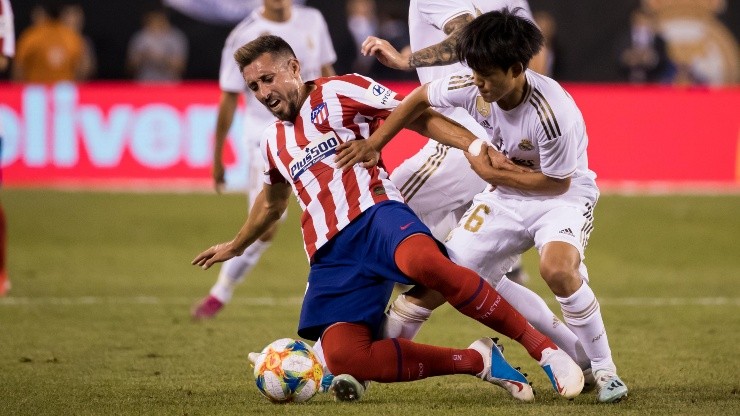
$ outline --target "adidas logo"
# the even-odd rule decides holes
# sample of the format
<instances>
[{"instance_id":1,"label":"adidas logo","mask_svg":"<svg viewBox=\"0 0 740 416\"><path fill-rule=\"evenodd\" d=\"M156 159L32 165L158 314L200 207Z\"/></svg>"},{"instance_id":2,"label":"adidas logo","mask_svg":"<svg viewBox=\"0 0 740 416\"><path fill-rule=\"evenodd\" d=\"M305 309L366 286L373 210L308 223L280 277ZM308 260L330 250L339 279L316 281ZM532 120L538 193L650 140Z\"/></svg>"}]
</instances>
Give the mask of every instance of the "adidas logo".
<instances>
[{"instance_id":1,"label":"adidas logo","mask_svg":"<svg viewBox=\"0 0 740 416\"><path fill-rule=\"evenodd\" d=\"M610 391L623 386L625 385L623 384L617 380L614 380L607 389L608 390Z\"/></svg>"},{"instance_id":2,"label":"adidas logo","mask_svg":"<svg viewBox=\"0 0 740 416\"><path fill-rule=\"evenodd\" d=\"M487 120L484 120L480 123L484 128L489 129L493 129L493 128Z\"/></svg>"},{"instance_id":3,"label":"adidas logo","mask_svg":"<svg viewBox=\"0 0 740 416\"><path fill-rule=\"evenodd\" d=\"M559 233L565 234L567 235L571 235L569 236L574 237L574 235L571 229L570 228L566 228L564 229L559 231Z\"/></svg>"}]
</instances>

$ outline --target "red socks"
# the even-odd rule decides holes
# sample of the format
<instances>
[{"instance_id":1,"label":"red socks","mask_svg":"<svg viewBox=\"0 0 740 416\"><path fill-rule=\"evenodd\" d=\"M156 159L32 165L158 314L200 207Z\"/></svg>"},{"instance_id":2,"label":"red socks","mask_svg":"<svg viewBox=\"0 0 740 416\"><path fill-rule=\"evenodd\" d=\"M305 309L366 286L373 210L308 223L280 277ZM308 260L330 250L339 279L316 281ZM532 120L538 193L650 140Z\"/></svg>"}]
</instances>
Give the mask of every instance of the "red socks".
<instances>
[{"instance_id":1,"label":"red socks","mask_svg":"<svg viewBox=\"0 0 740 416\"><path fill-rule=\"evenodd\" d=\"M521 343L532 357L539 361L543 349L549 347L558 349L552 341L532 327L521 314L517 311L491 286L471 270L457 265L444 256L433 239L423 234L418 234L405 239L398 247L395 254L396 264L402 272L423 286L440 292L450 304L464 314L482 323L492 329Z\"/></svg>"},{"instance_id":2,"label":"red socks","mask_svg":"<svg viewBox=\"0 0 740 416\"><path fill-rule=\"evenodd\" d=\"M329 327L322 336L322 344L328 368L335 374L350 374L359 380L386 382L412 381L434 376L454 374L477 374L483 370L483 359L477 351L469 349L458 349L439 347L415 343L409 340L395 338L373 341L369 328L365 325L349 323L338 323Z\"/></svg>"}]
</instances>

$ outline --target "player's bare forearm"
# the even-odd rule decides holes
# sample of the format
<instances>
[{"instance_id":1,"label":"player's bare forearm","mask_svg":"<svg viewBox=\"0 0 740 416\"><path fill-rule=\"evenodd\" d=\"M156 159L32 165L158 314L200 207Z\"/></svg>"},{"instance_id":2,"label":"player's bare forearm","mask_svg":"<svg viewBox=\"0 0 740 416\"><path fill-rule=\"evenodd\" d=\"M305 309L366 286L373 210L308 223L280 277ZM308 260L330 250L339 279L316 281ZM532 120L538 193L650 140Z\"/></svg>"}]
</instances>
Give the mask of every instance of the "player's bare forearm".
<instances>
[{"instance_id":1,"label":"player's bare forearm","mask_svg":"<svg viewBox=\"0 0 740 416\"><path fill-rule=\"evenodd\" d=\"M231 241L215 245L197 255L191 264L207 269L216 263L226 261L243 253L246 248L253 243L276 223L287 207L290 191L290 186L286 184L277 184L273 185L266 185L257 197L247 219L235 237Z\"/></svg>"},{"instance_id":2,"label":"player's bare forearm","mask_svg":"<svg viewBox=\"0 0 740 416\"><path fill-rule=\"evenodd\" d=\"M458 58L455 49L461 29L475 18L470 14L465 14L456 17L450 20L443 29L448 36L446 39L439 43L425 48L415 52L409 56L409 67L413 68L433 66L446 65L458 62Z\"/></svg>"},{"instance_id":3,"label":"player's bare forearm","mask_svg":"<svg viewBox=\"0 0 740 416\"><path fill-rule=\"evenodd\" d=\"M233 122L234 115L238 104L238 93L225 91L222 91L219 103L216 127L215 135L214 154L220 158L224 143Z\"/></svg>"},{"instance_id":4,"label":"player's bare forearm","mask_svg":"<svg viewBox=\"0 0 740 416\"><path fill-rule=\"evenodd\" d=\"M416 121L430 106L427 97L427 85L422 85L410 93L390 114L379 128L368 138L368 142L375 150L379 151L396 135L404 128L408 127L413 130L418 131L421 126Z\"/></svg>"},{"instance_id":5,"label":"player's bare forearm","mask_svg":"<svg viewBox=\"0 0 740 416\"><path fill-rule=\"evenodd\" d=\"M535 172L530 169L515 165L500 152L489 146L485 151L476 156L466 153L466 157L475 173L487 182L494 186L506 186L527 191L540 193L544 195L559 195L564 193L568 190L570 183L570 178L560 179L546 176L540 172Z\"/></svg>"},{"instance_id":6,"label":"player's bare forearm","mask_svg":"<svg viewBox=\"0 0 740 416\"><path fill-rule=\"evenodd\" d=\"M290 185L279 183L271 185L265 185L263 189L256 198L245 223L237 234L233 241L234 247L238 249L240 253L253 243L277 222L287 208L291 190Z\"/></svg>"},{"instance_id":7,"label":"player's bare forearm","mask_svg":"<svg viewBox=\"0 0 740 416\"><path fill-rule=\"evenodd\" d=\"M413 130L426 137L429 137L442 144L463 150L467 150L471 143L477 138L475 135L460 124L431 109L427 109L406 127Z\"/></svg>"}]
</instances>

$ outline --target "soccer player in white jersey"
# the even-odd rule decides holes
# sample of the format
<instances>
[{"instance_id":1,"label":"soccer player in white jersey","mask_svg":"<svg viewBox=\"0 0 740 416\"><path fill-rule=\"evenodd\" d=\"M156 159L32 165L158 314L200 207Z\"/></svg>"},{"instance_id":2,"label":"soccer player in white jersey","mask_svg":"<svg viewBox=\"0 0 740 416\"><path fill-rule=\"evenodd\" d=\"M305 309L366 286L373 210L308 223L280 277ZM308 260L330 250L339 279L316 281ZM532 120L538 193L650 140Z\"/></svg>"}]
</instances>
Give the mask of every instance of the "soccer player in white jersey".
<instances>
[{"instance_id":1,"label":"soccer player in white jersey","mask_svg":"<svg viewBox=\"0 0 740 416\"><path fill-rule=\"evenodd\" d=\"M507 7L521 7L527 18L533 19L526 0L411 0L409 8L409 26L411 54L407 56L402 55L387 41L371 36L364 43L362 52L367 55L374 55L386 66L402 70L416 70L421 83L424 84L455 72L463 68L454 54L454 48L461 29L476 16L482 13ZM443 240L458 221L469 205L474 195L484 188L486 184L469 170L467 162L459 150L440 145L431 139L420 151L392 171L391 178L400 189L407 202L432 230L438 239ZM485 133L464 110L452 108L436 109L463 125L481 138ZM525 282L528 277L518 262L508 276L520 283Z\"/></svg>"},{"instance_id":2,"label":"soccer player in white jersey","mask_svg":"<svg viewBox=\"0 0 740 416\"><path fill-rule=\"evenodd\" d=\"M594 180L596 175L588 167L586 150L588 140L582 115L570 95L554 80L527 69L526 64L542 46L543 36L535 25L508 9L482 14L461 32L456 50L461 60L466 60L470 69L434 81L413 91L363 146L378 149L417 115L431 106L463 108L488 130L493 146L517 164L529 168L530 172L505 172L490 165L486 151L477 157L468 157L474 170L492 186L476 195L471 206L445 243L452 260L477 272L486 279L535 326L558 341L547 328L561 326L544 303L534 292L501 278L519 254L534 246L540 254L540 273L560 303L566 325L577 338L562 348L569 349L575 341L580 341L599 389L599 401L616 402L627 396L627 388L616 372L598 302L588 283L588 274L583 259L588 238L593 228L593 212L599 193ZM361 152L353 156L340 150L338 158L349 164L359 160L369 160ZM422 305L432 309L438 305L433 297L422 299Z\"/></svg>"},{"instance_id":3,"label":"soccer player in white jersey","mask_svg":"<svg viewBox=\"0 0 740 416\"><path fill-rule=\"evenodd\" d=\"M583 376L577 364L548 338L537 331L477 274L450 261L421 220L410 210L382 167L353 165L342 171L333 157L339 144L367 138L398 103L397 93L369 79L356 74L325 78L303 83L300 74L300 65L289 45L277 36L262 36L239 49L235 55L250 91L280 120L265 130L260 146L265 168L263 187L244 225L233 240L211 247L194 258L193 264L206 268L240 254L282 216L292 189L302 208L302 234L310 268L297 334L312 341L321 337L326 364L334 374L346 374L361 380L387 382L408 381L446 374L473 374L502 387L519 400L530 401L535 398L523 375L507 364L491 339L480 339L464 350L423 345L402 339L376 339L394 283L426 285L437 291L460 312L519 342L536 361L559 379L563 397L577 396L583 386ZM435 112L427 111L410 126L418 132L441 140L448 145L467 149L476 138L469 132ZM491 154L492 163L502 168L523 172L501 154Z\"/></svg>"},{"instance_id":4,"label":"soccer player in white jersey","mask_svg":"<svg viewBox=\"0 0 740 416\"><path fill-rule=\"evenodd\" d=\"M220 193L226 182L222 155L225 141L232 124L240 93L244 93L246 104L242 132L244 148L249 167L247 192L250 206L254 205L254 199L261 189L262 164L259 149L259 140L265 128L275 121L275 117L255 99L253 94L245 89L243 78L232 56L238 48L261 35L272 34L282 37L294 48L300 61L303 79L312 80L322 76L334 75L333 65L336 57L325 20L318 10L292 4L292 0L265 0L262 7L255 10L234 29L226 40L222 53L219 84L222 91L219 106L215 137L213 164L213 175L216 191ZM276 226L268 230L242 255L227 262L222 266L217 280L208 296L198 302L190 313L194 319L210 318L216 315L231 298L236 287L254 267L263 253L269 246L276 230Z\"/></svg>"}]
</instances>

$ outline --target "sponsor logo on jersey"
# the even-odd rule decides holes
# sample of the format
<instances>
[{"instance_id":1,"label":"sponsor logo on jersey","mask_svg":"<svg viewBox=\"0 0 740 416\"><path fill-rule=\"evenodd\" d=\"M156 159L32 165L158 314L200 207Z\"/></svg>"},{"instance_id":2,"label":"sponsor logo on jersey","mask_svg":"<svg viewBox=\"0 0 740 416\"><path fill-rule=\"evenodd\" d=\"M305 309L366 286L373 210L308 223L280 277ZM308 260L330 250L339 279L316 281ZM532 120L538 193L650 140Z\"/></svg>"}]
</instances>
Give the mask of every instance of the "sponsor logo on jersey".
<instances>
[{"instance_id":1,"label":"sponsor logo on jersey","mask_svg":"<svg viewBox=\"0 0 740 416\"><path fill-rule=\"evenodd\" d=\"M484 120L480 123L484 128L489 129L493 129L493 128L487 120Z\"/></svg>"},{"instance_id":2,"label":"sponsor logo on jersey","mask_svg":"<svg viewBox=\"0 0 740 416\"><path fill-rule=\"evenodd\" d=\"M336 148L340 143L339 139L333 131L325 134L318 140L309 143L303 150L289 165L289 171L292 179L295 183L302 174L308 170L317 163L336 153Z\"/></svg>"},{"instance_id":3,"label":"sponsor logo on jersey","mask_svg":"<svg viewBox=\"0 0 740 416\"><path fill-rule=\"evenodd\" d=\"M520 158L515 157L511 157L512 162L516 164L517 165L526 167L531 168L533 168L535 164L533 160L522 159ZM509 152L505 151L503 152L505 156L508 156L508 153Z\"/></svg>"},{"instance_id":4,"label":"sponsor logo on jersey","mask_svg":"<svg viewBox=\"0 0 740 416\"><path fill-rule=\"evenodd\" d=\"M310 118L312 123L316 124L320 124L324 122L328 117L328 108L327 103L323 102L312 108Z\"/></svg>"},{"instance_id":5,"label":"sponsor logo on jersey","mask_svg":"<svg viewBox=\"0 0 740 416\"><path fill-rule=\"evenodd\" d=\"M478 95L476 98L476 109L481 116L483 117L487 117L490 115L491 111L491 103L486 102L483 98L482 96Z\"/></svg>"},{"instance_id":6,"label":"sponsor logo on jersey","mask_svg":"<svg viewBox=\"0 0 740 416\"><path fill-rule=\"evenodd\" d=\"M523 138L518 145L518 148L523 151L530 151L534 149L534 145L532 143L529 139Z\"/></svg>"},{"instance_id":7,"label":"sponsor logo on jersey","mask_svg":"<svg viewBox=\"0 0 740 416\"><path fill-rule=\"evenodd\" d=\"M366 97L372 101L381 105L386 106L389 104L390 100L394 98L396 94L392 90L377 83L373 82L366 91Z\"/></svg>"}]
</instances>

